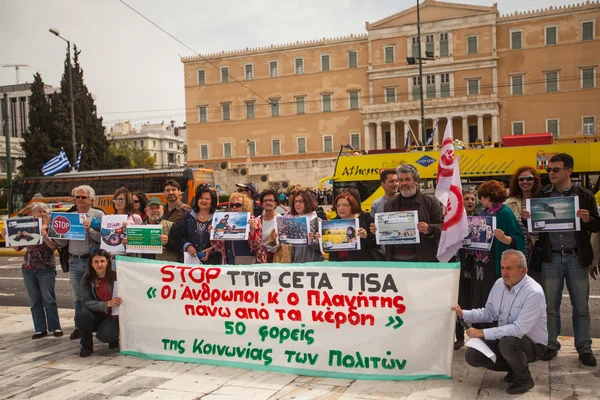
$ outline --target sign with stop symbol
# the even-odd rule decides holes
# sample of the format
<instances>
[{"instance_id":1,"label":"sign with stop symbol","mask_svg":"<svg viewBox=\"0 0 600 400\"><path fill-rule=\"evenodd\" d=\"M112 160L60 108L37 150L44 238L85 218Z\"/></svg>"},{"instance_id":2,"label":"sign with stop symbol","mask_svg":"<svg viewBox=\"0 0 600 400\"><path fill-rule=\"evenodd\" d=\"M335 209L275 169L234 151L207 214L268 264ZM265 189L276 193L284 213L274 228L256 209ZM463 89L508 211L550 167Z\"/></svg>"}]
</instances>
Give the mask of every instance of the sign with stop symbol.
<instances>
[{"instance_id":1,"label":"sign with stop symbol","mask_svg":"<svg viewBox=\"0 0 600 400\"><path fill-rule=\"evenodd\" d=\"M48 235L48 237L71 240L85 240L85 229L83 226L83 222L86 218L86 214L70 213L53 213L51 215L51 223Z\"/></svg>"}]
</instances>

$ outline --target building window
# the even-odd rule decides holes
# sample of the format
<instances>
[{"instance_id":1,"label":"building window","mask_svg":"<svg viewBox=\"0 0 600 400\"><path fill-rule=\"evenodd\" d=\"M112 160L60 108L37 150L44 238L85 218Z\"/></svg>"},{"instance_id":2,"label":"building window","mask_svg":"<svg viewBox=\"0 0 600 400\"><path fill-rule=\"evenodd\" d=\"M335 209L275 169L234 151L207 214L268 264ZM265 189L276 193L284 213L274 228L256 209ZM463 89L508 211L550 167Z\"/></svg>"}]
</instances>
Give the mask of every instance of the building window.
<instances>
[{"instance_id":1,"label":"building window","mask_svg":"<svg viewBox=\"0 0 600 400\"><path fill-rule=\"evenodd\" d=\"M394 61L394 46L386 46L385 48L384 46L385 62L386 63L393 63Z\"/></svg>"},{"instance_id":2,"label":"building window","mask_svg":"<svg viewBox=\"0 0 600 400\"><path fill-rule=\"evenodd\" d=\"M582 122L583 120L583 135L587 136L590 135L595 135L595 117L583 117Z\"/></svg>"},{"instance_id":3,"label":"building window","mask_svg":"<svg viewBox=\"0 0 600 400\"><path fill-rule=\"evenodd\" d=\"M203 123L207 122L207 106L203 105L204 106L198 106L198 108L199 122Z\"/></svg>"},{"instance_id":4,"label":"building window","mask_svg":"<svg viewBox=\"0 0 600 400\"><path fill-rule=\"evenodd\" d=\"M256 145L255 141L248 141L247 144L248 157L252 157L256 156Z\"/></svg>"},{"instance_id":5,"label":"building window","mask_svg":"<svg viewBox=\"0 0 600 400\"><path fill-rule=\"evenodd\" d=\"M558 91L558 74L557 70L552 72L547 72L546 75L546 92L554 92Z\"/></svg>"},{"instance_id":6,"label":"building window","mask_svg":"<svg viewBox=\"0 0 600 400\"><path fill-rule=\"evenodd\" d=\"M358 133L352 133L354 134L350 134L350 143L352 148L356 150L361 148L360 141L360 134Z\"/></svg>"},{"instance_id":7,"label":"building window","mask_svg":"<svg viewBox=\"0 0 600 400\"><path fill-rule=\"evenodd\" d=\"M174 147L173 142L169 142L168 145L169 149L173 149ZM142 142L140 143L142 146L143 148L143 144Z\"/></svg>"},{"instance_id":8,"label":"building window","mask_svg":"<svg viewBox=\"0 0 600 400\"><path fill-rule=\"evenodd\" d=\"M223 146L223 157L226 158L231 158L232 156L232 144L230 143L224 143Z\"/></svg>"},{"instance_id":9,"label":"building window","mask_svg":"<svg viewBox=\"0 0 600 400\"><path fill-rule=\"evenodd\" d=\"M512 122L512 134L515 135L523 135L524 133L524 122L520 121L521 122Z\"/></svg>"},{"instance_id":10,"label":"building window","mask_svg":"<svg viewBox=\"0 0 600 400\"><path fill-rule=\"evenodd\" d=\"M208 153L208 144L204 144L200 145L200 158L204 160L208 159L209 158ZM156 152L155 154L155 159L156 157Z\"/></svg>"},{"instance_id":11,"label":"building window","mask_svg":"<svg viewBox=\"0 0 600 400\"><path fill-rule=\"evenodd\" d=\"M352 51L348 52L348 68L357 68L358 63L358 59L357 52L355 51Z\"/></svg>"},{"instance_id":12,"label":"building window","mask_svg":"<svg viewBox=\"0 0 600 400\"><path fill-rule=\"evenodd\" d=\"M449 55L449 46L448 33L441 33L440 36L440 57L448 57Z\"/></svg>"},{"instance_id":13,"label":"building window","mask_svg":"<svg viewBox=\"0 0 600 400\"><path fill-rule=\"evenodd\" d=\"M360 106L359 101L359 92L355 91L353 92L349 92L349 109L359 109Z\"/></svg>"},{"instance_id":14,"label":"building window","mask_svg":"<svg viewBox=\"0 0 600 400\"><path fill-rule=\"evenodd\" d=\"M412 56L415 57L420 57L419 54L419 44L418 37L412 37L411 42Z\"/></svg>"},{"instance_id":15,"label":"building window","mask_svg":"<svg viewBox=\"0 0 600 400\"><path fill-rule=\"evenodd\" d=\"M471 37L467 37L467 53L470 54L477 54L478 52L478 37L476 36L469 36Z\"/></svg>"},{"instance_id":16,"label":"building window","mask_svg":"<svg viewBox=\"0 0 600 400\"><path fill-rule=\"evenodd\" d=\"M154 139L153 144L153 148L156 148L156 143L157 143Z\"/></svg>"},{"instance_id":17,"label":"building window","mask_svg":"<svg viewBox=\"0 0 600 400\"><path fill-rule=\"evenodd\" d=\"M545 44L548 45L556 45L557 43L557 27L555 26L553 27L546 27L545 30Z\"/></svg>"},{"instance_id":18,"label":"building window","mask_svg":"<svg viewBox=\"0 0 600 400\"><path fill-rule=\"evenodd\" d=\"M270 101L269 99L271 106L271 116L274 117L279 116L279 99L271 99Z\"/></svg>"},{"instance_id":19,"label":"building window","mask_svg":"<svg viewBox=\"0 0 600 400\"><path fill-rule=\"evenodd\" d=\"M328 55L321 55L321 71L325 72L330 71L330 56Z\"/></svg>"},{"instance_id":20,"label":"building window","mask_svg":"<svg viewBox=\"0 0 600 400\"><path fill-rule=\"evenodd\" d=\"M449 73L445 73L440 75L441 81L440 93L440 97L450 97L450 79Z\"/></svg>"},{"instance_id":21,"label":"building window","mask_svg":"<svg viewBox=\"0 0 600 400\"><path fill-rule=\"evenodd\" d=\"M523 88L523 76L521 75L514 75L516 76L511 76L511 95L521 95L524 93Z\"/></svg>"},{"instance_id":22,"label":"building window","mask_svg":"<svg viewBox=\"0 0 600 400\"><path fill-rule=\"evenodd\" d=\"M522 31L514 31L512 32L511 33L511 49L514 50L518 50L522 48Z\"/></svg>"},{"instance_id":23,"label":"building window","mask_svg":"<svg viewBox=\"0 0 600 400\"><path fill-rule=\"evenodd\" d=\"M245 74L245 78L246 80L250 80L254 78L253 71L253 65L251 64L246 64L244 67Z\"/></svg>"},{"instance_id":24,"label":"building window","mask_svg":"<svg viewBox=\"0 0 600 400\"><path fill-rule=\"evenodd\" d=\"M389 88L385 88L385 102L387 103L391 103L396 102L396 88L394 87L387 87Z\"/></svg>"},{"instance_id":25,"label":"building window","mask_svg":"<svg viewBox=\"0 0 600 400\"><path fill-rule=\"evenodd\" d=\"M432 55L434 52L434 35L426 35L426 52L430 52Z\"/></svg>"},{"instance_id":26,"label":"building window","mask_svg":"<svg viewBox=\"0 0 600 400\"><path fill-rule=\"evenodd\" d=\"M305 97L303 96L301 97L296 97L296 110L297 114L305 114Z\"/></svg>"},{"instance_id":27,"label":"building window","mask_svg":"<svg viewBox=\"0 0 600 400\"><path fill-rule=\"evenodd\" d=\"M153 157L155 161L158 161L157 157L157 153L153 153Z\"/></svg>"},{"instance_id":28,"label":"building window","mask_svg":"<svg viewBox=\"0 0 600 400\"><path fill-rule=\"evenodd\" d=\"M302 137L303 138L297 138L297 149L298 153L306 153L306 138Z\"/></svg>"},{"instance_id":29,"label":"building window","mask_svg":"<svg viewBox=\"0 0 600 400\"><path fill-rule=\"evenodd\" d=\"M416 76L418 77L413 77L413 91L412 89L413 100L419 100L421 95L421 82L420 77Z\"/></svg>"},{"instance_id":30,"label":"building window","mask_svg":"<svg viewBox=\"0 0 600 400\"><path fill-rule=\"evenodd\" d=\"M595 86L595 70L594 66L589 68L582 68L581 71L581 84L583 89L594 88Z\"/></svg>"},{"instance_id":31,"label":"building window","mask_svg":"<svg viewBox=\"0 0 600 400\"><path fill-rule=\"evenodd\" d=\"M323 94L322 96L321 94L322 100L322 111L325 112L331 112L332 110L332 101L331 94Z\"/></svg>"},{"instance_id":32,"label":"building window","mask_svg":"<svg viewBox=\"0 0 600 400\"><path fill-rule=\"evenodd\" d=\"M226 83L229 82L229 68L227 67L221 67L221 81L222 83Z\"/></svg>"},{"instance_id":33,"label":"building window","mask_svg":"<svg viewBox=\"0 0 600 400\"><path fill-rule=\"evenodd\" d=\"M198 85L205 85L206 83L206 71L203 69L197 71Z\"/></svg>"},{"instance_id":34,"label":"building window","mask_svg":"<svg viewBox=\"0 0 600 400\"><path fill-rule=\"evenodd\" d=\"M275 155L280 155L281 153L280 144L280 140L278 139L273 139L272 142L272 154Z\"/></svg>"},{"instance_id":35,"label":"building window","mask_svg":"<svg viewBox=\"0 0 600 400\"><path fill-rule=\"evenodd\" d=\"M333 150L333 136L328 135L323 137L323 151L326 152L332 152Z\"/></svg>"},{"instance_id":36,"label":"building window","mask_svg":"<svg viewBox=\"0 0 600 400\"><path fill-rule=\"evenodd\" d=\"M296 58L294 62L295 62L295 74L303 74L304 72L304 62L303 58Z\"/></svg>"},{"instance_id":37,"label":"building window","mask_svg":"<svg viewBox=\"0 0 600 400\"><path fill-rule=\"evenodd\" d=\"M247 119L251 119L255 118L255 102L253 101L249 102L246 102L246 115Z\"/></svg>"},{"instance_id":38,"label":"building window","mask_svg":"<svg viewBox=\"0 0 600 400\"><path fill-rule=\"evenodd\" d=\"M426 86L427 94L427 98L435 98L436 96L436 92L435 75L428 75L426 76L427 88Z\"/></svg>"},{"instance_id":39,"label":"building window","mask_svg":"<svg viewBox=\"0 0 600 400\"><path fill-rule=\"evenodd\" d=\"M278 61L270 61L269 65L270 77L277 77L278 75Z\"/></svg>"},{"instance_id":40,"label":"building window","mask_svg":"<svg viewBox=\"0 0 600 400\"><path fill-rule=\"evenodd\" d=\"M590 41L594 39L594 22L592 21L587 21L582 23L582 40L585 41Z\"/></svg>"},{"instance_id":41,"label":"building window","mask_svg":"<svg viewBox=\"0 0 600 400\"><path fill-rule=\"evenodd\" d=\"M231 119L230 112L230 104L228 103L226 104L222 104L222 117L223 121L227 121Z\"/></svg>"},{"instance_id":42,"label":"building window","mask_svg":"<svg viewBox=\"0 0 600 400\"><path fill-rule=\"evenodd\" d=\"M468 79L467 82L468 89L468 93L467 93L469 96L474 95L478 95L479 93L479 79Z\"/></svg>"},{"instance_id":43,"label":"building window","mask_svg":"<svg viewBox=\"0 0 600 400\"><path fill-rule=\"evenodd\" d=\"M551 133L554 139L559 137L559 120L557 119L548 119L550 120L546 120L546 132Z\"/></svg>"}]
</instances>

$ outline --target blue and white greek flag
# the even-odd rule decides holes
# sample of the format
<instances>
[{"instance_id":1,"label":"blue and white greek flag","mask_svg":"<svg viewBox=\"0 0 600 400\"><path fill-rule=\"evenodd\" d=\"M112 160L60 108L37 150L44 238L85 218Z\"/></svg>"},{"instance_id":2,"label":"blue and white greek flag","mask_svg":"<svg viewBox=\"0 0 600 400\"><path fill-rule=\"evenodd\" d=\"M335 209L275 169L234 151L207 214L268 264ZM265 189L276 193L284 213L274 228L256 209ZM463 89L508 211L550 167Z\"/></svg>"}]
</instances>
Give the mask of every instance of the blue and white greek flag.
<instances>
[{"instance_id":1,"label":"blue and white greek flag","mask_svg":"<svg viewBox=\"0 0 600 400\"><path fill-rule=\"evenodd\" d=\"M70 163L65 152L63 147L58 155L47 162L42 166L42 171L45 176L50 176L56 174L62 170L66 167L70 167Z\"/></svg>"},{"instance_id":2,"label":"blue and white greek flag","mask_svg":"<svg viewBox=\"0 0 600 400\"><path fill-rule=\"evenodd\" d=\"M430 135L427 140L426 145L431 145L433 142L434 136L438 126L437 122L436 124Z\"/></svg>"},{"instance_id":3,"label":"blue and white greek flag","mask_svg":"<svg viewBox=\"0 0 600 400\"><path fill-rule=\"evenodd\" d=\"M407 149L409 148L410 144L410 137L411 131L410 126L406 133L405 146L403 146Z\"/></svg>"},{"instance_id":4,"label":"blue and white greek flag","mask_svg":"<svg viewBox=\"0 0 600 400\"><path fill-rule=\"evenodd\" d=\"M75 171L78 171L79 169L82 156L83 145L82 145L79 152L77 160L74 167Z\"/></svg>"}]
</instances>

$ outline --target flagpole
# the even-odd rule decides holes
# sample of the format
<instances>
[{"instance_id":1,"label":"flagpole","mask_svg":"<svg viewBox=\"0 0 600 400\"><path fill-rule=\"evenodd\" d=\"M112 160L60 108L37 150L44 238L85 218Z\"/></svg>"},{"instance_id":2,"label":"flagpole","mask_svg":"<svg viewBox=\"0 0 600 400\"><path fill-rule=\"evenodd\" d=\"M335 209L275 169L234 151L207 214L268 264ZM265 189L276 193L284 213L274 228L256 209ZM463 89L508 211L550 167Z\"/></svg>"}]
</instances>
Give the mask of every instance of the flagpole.
<instances>
[{"instance_id":1,"label":"flagpole","mask_svg":"<svg viewBox=\"0 0 600 400\"><path fill-rule=\"evenodd\" d=\"M418 147L419 145L420 147L420 143L414 133L409 123L408 126L413 137L413 138L415 141Z\"/></svg>"}]
</instances>

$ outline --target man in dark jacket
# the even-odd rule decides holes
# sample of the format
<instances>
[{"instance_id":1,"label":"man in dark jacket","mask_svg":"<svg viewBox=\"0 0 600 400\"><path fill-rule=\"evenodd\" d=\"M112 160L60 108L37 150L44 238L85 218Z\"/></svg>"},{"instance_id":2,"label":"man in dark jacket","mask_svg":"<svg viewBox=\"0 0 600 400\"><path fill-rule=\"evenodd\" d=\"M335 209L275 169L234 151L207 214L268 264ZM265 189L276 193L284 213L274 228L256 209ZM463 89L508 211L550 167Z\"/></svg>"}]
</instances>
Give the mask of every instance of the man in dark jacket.
<instances>
[{"instance_id":1,"label":"man in dark jacket","mask_svg":"<svg viewBox=\"0 0 600 400\"><path fill-rule=\"evenodd\" d=\"M419 172L415 167L409 164L402 164L397 169L399 192L396 197L388 201L385 207L384 212L417 210L419 220L417 227L420 237L420 243L416 244L386 245L385 250L387 261L400 261L437 262L437 252L444 217L441 204L434 198L423 194L418 188ZM371 231L374 235L376 231L375 224L371 224Z\"/></svg>"},{"instance_id":2,"label":"man in dark jacket","mask_svg":"<svg viewBox=\"0 0 600 400\"><path fill-rule=\"evenodd\" d=\"M560 307L565 279L568 288L573 311L573 323L576 349L583 364L587 366L596 366L596 361L591 348L592 342L590 329L589 300L589 284L588 267L592 264L593 253L590 241L591 232L600 232L600 220L594 196L589 190L573 185L571 178L574 166L574 157L564 153L558 153L550 159L547 170L551 184L543 187L535 194L535 198L574 196L579 197L579 208L575 214L581 221L581 230L576 231L540 233L539 238L542 251L542 286L546 295L548 323L548 349L541 359L548 361L556 356L561 346L557 339L560 334L561 323L560 318ZM530 210L523 210L522 217L526 220L531 218Z\"/></svg>"},{"instance_id":3,"label":"man in dark jacket","mask_svg":"<svg viewBox=\"0 0 600 400\"><path fill-rule=\"evenodd\" d=\"M250 182L244 183L236 183L237 192L244 194L248 197L253 201L253 216L257 217L261 216L263 212L263 207L256 201L257 191L256 186Z\"/></svg>"}]
</instances>

